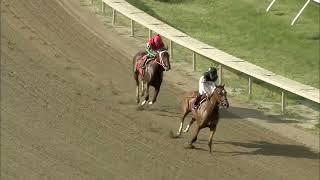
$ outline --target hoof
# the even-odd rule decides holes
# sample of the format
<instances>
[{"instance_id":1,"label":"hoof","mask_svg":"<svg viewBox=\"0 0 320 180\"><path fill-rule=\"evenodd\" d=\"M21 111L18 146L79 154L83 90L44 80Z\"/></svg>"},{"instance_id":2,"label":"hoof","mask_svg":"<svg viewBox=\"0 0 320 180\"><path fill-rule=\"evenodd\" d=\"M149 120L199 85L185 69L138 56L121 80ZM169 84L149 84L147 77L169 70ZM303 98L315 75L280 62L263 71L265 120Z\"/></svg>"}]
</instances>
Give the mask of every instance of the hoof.
<instances>
[{"instance_id":1,"label":"hoof","mask_svg":"<svg viewBox=\"0 0 320 180\"><path fill-rule=\"evenodd\" d=\"M141 104L141 106L144 106L145 105L147 101L145 99Z\"/></svg>"},{"instance_id":2,"label":"hoof","mask_svg":"<svg viewBox=\"0 0 320 180\"><path fill-rule=\"evenodd\" d=\"M147 104L152 105L154 103L151 101Z\"/></svg>"},{"instance_id":3,"label":"hoof","mask_svg":"<svg viewBox=\"0 0 320 180\"><path fill-rule=\"evenodd\" d=\"M192 145L193 144L187 143L186 144L184 147L187 149L194 149L196 147Z\"/></svg>"},{"instance_id":4,"label":"hoof","mask_svg":"<svg viewBox=\"0 0 320 180\"><path fill-rule=\"evenodd\" d=\"M179 133L175 134L174 134L172 130L170 130L169 135L170 138L175 139L180 137Z\"/></svg>"},{"instance_id":5,"label":"hoof","mask_svg":"<svg viewBox=\"0 0 320 180\"><path fill-rule=\"evenodd\" d=\"M136 102L138 105L140 102L140 100L137 99Z\"/></svg>"},{"instance_id":6,"label":"hoof","mask_svg":"<svg viewBox=\"0 0 320 180\"><path fill-rule=\"evenodd\" d=\"M187 129L183 130L183 133L187 133L189 130L190 129Z\"/></svg>"}]
</instances>

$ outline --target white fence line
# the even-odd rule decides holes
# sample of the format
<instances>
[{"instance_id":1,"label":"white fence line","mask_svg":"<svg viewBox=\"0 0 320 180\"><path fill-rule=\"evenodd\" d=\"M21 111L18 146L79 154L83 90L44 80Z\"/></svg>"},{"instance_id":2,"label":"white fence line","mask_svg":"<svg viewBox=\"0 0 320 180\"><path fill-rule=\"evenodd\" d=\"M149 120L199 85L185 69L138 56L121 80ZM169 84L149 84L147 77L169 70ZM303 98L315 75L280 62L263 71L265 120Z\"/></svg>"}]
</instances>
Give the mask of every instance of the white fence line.
<instances>
[{"instance_id":1,"label":"white fence line","mask_svg":"<svg viewBox=\"0 0 320 180\"><path fill-rule=\"evenodd\" d=\"M134 21L149 29L149 38L153 32L160 34L170 40L170 44L169 49L172 54L173 42L178 44L192 51L194 61L193 67L196 68L196 54L199 54L212 60L219 63L221 68L224 67L235 70L247 75L249 78L249 95L252 95L252 77L282 89L282 95L281 99L282 109L284 112L285 103L284 99L285 91L295 94L317 103L320 103L319 93L319 89L291 80L255 65L233 56L205 43L201 42L174 28L138 9L124 0L102 0L102 4L106 4L113 9L112 22L114 25L116 16L116 12L119 12L127 17L132 21L131 25L132 35L134 35ZM104 5L102 5L103 9Z\"/></svg>"},{"instance_id":2,"label":"white fence line","mask_svg":"<svg viewBox=\"0 0 320 180\"><path fill-rule=\"evenodd\" d=\"M294 24L302 13L307 6L311 1L311 0L307 0L303 7L302 7L298 13L293 19L291 23L291 26L295 25ZM277 0L272 0L268 7L267 7L266 11L268 12L275 2ZM312 0L314 2L320 4L320 0Z\"/></svg>"}]
</instances>

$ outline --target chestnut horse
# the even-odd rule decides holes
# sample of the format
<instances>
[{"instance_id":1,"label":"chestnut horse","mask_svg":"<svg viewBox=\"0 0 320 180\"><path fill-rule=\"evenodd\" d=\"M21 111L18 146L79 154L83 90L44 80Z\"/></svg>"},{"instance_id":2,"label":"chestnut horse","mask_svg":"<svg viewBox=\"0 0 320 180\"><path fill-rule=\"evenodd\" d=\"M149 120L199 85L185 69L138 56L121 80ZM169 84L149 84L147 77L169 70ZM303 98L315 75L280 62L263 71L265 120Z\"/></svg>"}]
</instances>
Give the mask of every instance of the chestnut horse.
<instances>
[{"instance_id":1,"label":"chestnut horse","mask_svg":"<svg viewBox=\"0 0 320 180\"><path fill-rule=\"evenodd\" d=\"M197 110L192 109L192 105L195 98L199 93L195 91L186 93L183 98L182 105L183 111L183 115L177 135L174 137L177 137L181 135L182 130L185 117L192 111L192 118L188 125L182 132L187 132L192 124L197 120L197 126L194 135L192 139L188 144L188 148L194 148L193 144L197 139L198 134L200 130L207 127L210 128L210 133L208 143L210 154L211 152L212 142L213 136L216 130L219 119L219 107L221 106L227 108L229 107L229 103L227 97L227 93L225 89L224 90L224 85L220 85L215 88L213 93L201 104Z\"/></svg>"},{"instance_id":2,"label":"chestnut horse","mask_svg":"<svg viewBox=\"0 0 320 180\"><path fill-rule=\"evenodd\" d=\"M147 54L146 51L141 51L136 54L133 59L134 78L136 82L136 102L138 103L140 102L139 93L139 78L141 81L141 85L142 85L141 89L142 91L141 96L142 98L146 92L146 95L144 99L144 100L141 104L141 106L145 105L146 103L149 99L149 86L153 86L155 90L154 95L152 101L149 102L149 105L155 103L158 95L163 78L163 71L167 71L171 69L169 58L169 54L166 48L164 48L157 53L155 58L151 60L147 60L146 66L144 70L143 68L144 73L142 75L139 71L139 68L142 68L137 66L143 60Z\"/></svg>"}]
</instances>

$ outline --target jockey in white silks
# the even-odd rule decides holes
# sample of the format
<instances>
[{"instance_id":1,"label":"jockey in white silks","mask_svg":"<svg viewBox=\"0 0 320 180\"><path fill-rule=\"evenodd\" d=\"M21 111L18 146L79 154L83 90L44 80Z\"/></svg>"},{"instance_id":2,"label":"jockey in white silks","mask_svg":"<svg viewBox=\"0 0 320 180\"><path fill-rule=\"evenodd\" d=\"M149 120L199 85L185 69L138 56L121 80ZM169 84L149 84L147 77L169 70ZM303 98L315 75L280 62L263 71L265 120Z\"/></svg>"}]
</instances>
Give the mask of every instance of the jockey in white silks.
<instances>
[{"instance_id":1,"label":"jockey in white silks","mask_svg":"<svg viewBox=\"0 0 320 180\"><path fill-rule=\"evenodd\" d=\"M217 69L213 67L210 67L208 71L203 74L204 75L200 77L199 82L199 94L196 98L193 104L193 109L197 109L200 104L201 100L205 97L209 97L214 91L216 87L216 83L214 82L218 79L217 70Z\"/></svg>"}]
</instances>

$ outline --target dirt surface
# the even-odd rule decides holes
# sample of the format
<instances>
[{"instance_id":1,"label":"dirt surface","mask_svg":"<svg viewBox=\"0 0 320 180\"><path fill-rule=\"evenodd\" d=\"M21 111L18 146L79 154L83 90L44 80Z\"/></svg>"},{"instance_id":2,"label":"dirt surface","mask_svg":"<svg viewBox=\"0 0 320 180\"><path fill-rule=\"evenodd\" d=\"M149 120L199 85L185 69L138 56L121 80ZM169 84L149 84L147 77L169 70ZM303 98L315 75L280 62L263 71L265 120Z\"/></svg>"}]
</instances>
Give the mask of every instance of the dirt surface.
<instances>
[{"instance_id":1,"label":"dirt surface","mask_svg":"<svg viewBox=\"0 0 320 180\"><path fill-rule=\"evenodd\" d=\"M309 179L319 179L319 154L298 142L238 117L229 111L223 111L221 120L214 138L213 155L208 154L207 140L208 130L202 130L196 144L197 149L185 149L183 144L190 139L191 133L185 134L180 139L169 139L169 131L178 129L180 115L179 97L182 92L172 81L167 81L169 72L166 76L157 103L152 106L139 110L135 102L135 89L131 69L131 56L140 48L126 38L105 27L87 7L81 7L78 0L55 0L49 1L29 0L25 1L13 0L2 0L1 5L1 179L164 179Z\"/></svg>"}]
</instances>

